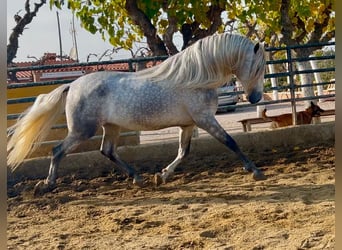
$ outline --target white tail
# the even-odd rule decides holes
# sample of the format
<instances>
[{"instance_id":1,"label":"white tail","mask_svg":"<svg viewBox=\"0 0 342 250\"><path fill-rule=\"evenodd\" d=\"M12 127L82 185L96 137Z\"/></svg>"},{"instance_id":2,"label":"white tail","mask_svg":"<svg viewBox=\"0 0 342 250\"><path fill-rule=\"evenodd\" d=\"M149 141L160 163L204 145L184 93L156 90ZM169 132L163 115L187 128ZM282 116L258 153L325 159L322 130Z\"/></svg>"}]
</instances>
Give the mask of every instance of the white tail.
<instances>
[{"instance_id":1,"label":"white tail","mask_svg":"<svg viewBox=\"0 0 342 250\"><path fill-rule=\"evenodd\" d=\"M18 120L10 129L11 133L7 146L8 157L7 155L7 164L12 168L17 167L25 158L28 155L36 149L41 141L47 136L49 130L57 119L65 110L65 101L69 84L66 84L59 87L47 94L43 94L39 95L32 106L26 111L23 114Z\"/></svg>"}]
</instances>

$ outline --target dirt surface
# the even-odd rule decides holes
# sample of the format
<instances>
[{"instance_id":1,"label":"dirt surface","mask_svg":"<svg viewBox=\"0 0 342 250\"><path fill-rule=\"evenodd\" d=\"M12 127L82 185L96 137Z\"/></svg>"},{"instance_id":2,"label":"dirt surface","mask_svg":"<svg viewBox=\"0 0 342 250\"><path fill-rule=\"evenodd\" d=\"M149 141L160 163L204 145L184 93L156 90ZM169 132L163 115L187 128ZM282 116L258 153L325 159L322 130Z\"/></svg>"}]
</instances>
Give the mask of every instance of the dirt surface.
<instances>
[{"instance_id":1,"label":"dirt surface","mask_svg":"<svg viewBox=\"0 0 342 250\"><path fill-rule=\"evenodd\" d=\"M230 159L224 154L203 158L191 155L177 170L172 179L164 185L156 187L152 184L153 173L160 170L167 162L141 162L137 163L148 185L144 188L135 187L121 175L115 172L109 175L89 180L73 178L72 175L58 179L58 187L51 193L38 197L33 197L33 188L38 180L22 182L8 188L8 249L227 249L251 249L255 250L268 249L334 249L335 235L335 149L332 145L315 145L283 149L274 149L268 152L247 154L265 171L268 180L257 182L253 181L250 174L243 171L241 163L236 159Z\"/></svg>"}]
</instances>

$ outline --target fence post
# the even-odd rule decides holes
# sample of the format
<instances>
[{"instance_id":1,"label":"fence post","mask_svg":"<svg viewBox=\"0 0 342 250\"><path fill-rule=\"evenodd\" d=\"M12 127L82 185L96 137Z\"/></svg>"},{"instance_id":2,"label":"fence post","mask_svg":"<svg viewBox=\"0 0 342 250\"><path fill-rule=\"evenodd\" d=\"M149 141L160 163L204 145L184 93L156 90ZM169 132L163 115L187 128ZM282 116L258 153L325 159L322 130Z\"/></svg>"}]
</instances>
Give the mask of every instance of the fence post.
<instances>
[{"instance_id":1,"label":"fence post","mask_svg":"<svg viewBox=\"0 0 342 250\"><path fill-rule=\"evenodd\" d=\"M291 100L292 112L292 117L293 125L297 125L296 107L295 96L295 89L294 76L293 69L291 52L291 48L287 47L286 46L287 59L289 76L289 80L290 84L289 83Z\"/></svg>"},{"instance_id":2,"label":"fence post","mask_svg":"<svg viewBox=\"0 0 342 250\"><path fill-rule=\"evenodd\" d=\"M135 71L139 71L145 69L146 67L147 61L143 60L137 60L137 62L135 62ZM142 59L145 57L143 56L138 56L137 59Z\"/></svg>"},{"instance_id":3,"label":"fence post","mask_svg":"<svg viewBox=\"0 0 342 250\"><path fill-rule=\"evenodd\" d=\"M265 108L265 105L257 105L257 110L256 108L257 113L257 117L261 118L262 116L262 112ZM260 102L264 102L264 97L263 95L260 101Z\"/></svg>"},{"instance_id":4,"label":"fence post","mask_svg":"<svg viewBox=\"0 0 342 250\"><path fill-rule=\"evenodd\" d=\"M128 63L129 67L129 72L133 72L134 70L133 66L133 62L132 59L129 59Z\"/></svg>"}]
</instances>

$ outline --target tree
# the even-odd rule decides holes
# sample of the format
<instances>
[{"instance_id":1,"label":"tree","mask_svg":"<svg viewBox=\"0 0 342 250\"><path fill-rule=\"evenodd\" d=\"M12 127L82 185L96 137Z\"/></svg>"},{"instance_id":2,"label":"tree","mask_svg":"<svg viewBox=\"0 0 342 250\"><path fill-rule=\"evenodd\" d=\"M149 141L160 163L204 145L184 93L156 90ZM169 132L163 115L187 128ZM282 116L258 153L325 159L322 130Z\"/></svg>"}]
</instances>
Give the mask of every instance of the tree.
<instances>
[{"instance_id":1,"label":"tree","mask_svg":"<svg viewBox=\"0 0 342 250\"><path fill-rule=\"evenodd\" d=\"M174 34L178 32L182 35L183 41L183 49L199 39L212 34L218 31L223 32L225 25L222 20L221 15L225 10L230 8L231 4L227 1L223 0L209 1L211 0L182 0L178 1L156 0L151 1L133 0L120 1L104 0L68 0L67 7L73 11L80 20L84 28L94 34L98 31L105 40L106 37L114 47L122 47L128 49L132 47L133 42L139 41L145 36L148 46L154 55L170 55L175 54L179 51L173 41ZM50 0L50 4L60 8L65 4L63 0Z\"/></svg>"},{"instance_id":2,"label":"tree","mask_svg":"<svg viewBox=\"0 0 342 250\"><path fill-rule=\"evenodd\" d=\"M178 50L173 42L173 35L179 31L183 39L183 49L199 39L217 32L223 32L228 24L239 23L238 31L249 37L257 39L271 45L292 45L296 44L322 42L331 39L335 34L334 0L323 1L319 0L277 0L273 1L239 0L230 1L218 0L177 0L128 0L124 1L102 0L67 0L67 7L73 11L80 20L84 28L92 33L99 32L104 39L108 38L110 43L116 47L131 48L133 43L145 37L148 45L154 55L175 54ZM50 0L50 4L61 8L65 0ZM307 55L312 53L311 49L297 51ZM221 18L225 12L227 18Z\"/></svg>"},{"instance_id":3,"label":"tree","mask_svg":"<svg viewBox=\"0 0 342 250\"><path fill-rule=\"evenodd\" d=\"M14 27L12 32L9 38L9 42L7 46L7 65L11 64L17 53L17 52L19 45L19 37L23 32L26 26L31 23L33 19L36 15L40 8L45 4L46 4L46 0L41 0L40 3L34 3L34 8L31 12L30 4L30 0L26 0L25 5L25 13L23 17L22 18L19 14L19 10L14 16L14 18L16 22L16 26Z\"/></svg>"}]
</instances>

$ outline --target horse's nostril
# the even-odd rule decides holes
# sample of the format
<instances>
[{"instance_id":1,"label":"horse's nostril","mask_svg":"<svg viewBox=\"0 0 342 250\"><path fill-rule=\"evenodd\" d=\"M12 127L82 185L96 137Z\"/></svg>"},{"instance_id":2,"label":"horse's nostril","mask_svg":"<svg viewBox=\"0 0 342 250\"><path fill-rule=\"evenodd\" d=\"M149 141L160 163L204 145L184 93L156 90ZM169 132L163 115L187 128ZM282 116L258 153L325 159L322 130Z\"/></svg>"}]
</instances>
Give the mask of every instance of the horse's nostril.
<instances>
[{"instance_id":1,"label":"horse's nostril","mask_svg":"<svg viewBox=\"0 0 342 250\"><path fill-rule=\"evenodd\" d=\"M253 91L248 97L249 102L253 104L254 104L260 101L262 97L262 93L260 92Z\"/></svg>"}]
</instances>

